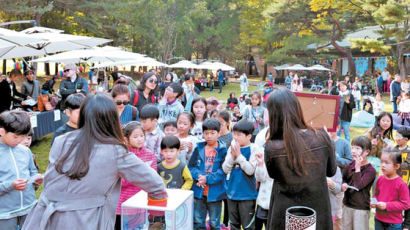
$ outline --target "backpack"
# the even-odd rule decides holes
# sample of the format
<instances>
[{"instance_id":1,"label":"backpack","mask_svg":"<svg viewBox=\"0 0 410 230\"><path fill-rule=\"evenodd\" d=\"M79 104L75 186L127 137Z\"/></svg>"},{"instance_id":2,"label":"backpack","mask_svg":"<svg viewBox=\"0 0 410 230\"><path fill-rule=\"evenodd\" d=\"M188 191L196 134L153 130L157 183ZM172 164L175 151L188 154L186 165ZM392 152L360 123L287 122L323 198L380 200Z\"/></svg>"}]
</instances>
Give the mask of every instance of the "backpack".
<instances>
[{"instance_id":1,"label":"backpack","mask_svg":"<svg viewBox=\"0 0 410 230\"><path fill-rule=\"evenodd\" d=\"M135 107L137 105L139 98L139 92L138 90L134 90L134 95L135 93L134 99L132 105ZM156 95L152 94L151 99L152 104L155 104L155 96Z\"/></svg>"}]
</instances>

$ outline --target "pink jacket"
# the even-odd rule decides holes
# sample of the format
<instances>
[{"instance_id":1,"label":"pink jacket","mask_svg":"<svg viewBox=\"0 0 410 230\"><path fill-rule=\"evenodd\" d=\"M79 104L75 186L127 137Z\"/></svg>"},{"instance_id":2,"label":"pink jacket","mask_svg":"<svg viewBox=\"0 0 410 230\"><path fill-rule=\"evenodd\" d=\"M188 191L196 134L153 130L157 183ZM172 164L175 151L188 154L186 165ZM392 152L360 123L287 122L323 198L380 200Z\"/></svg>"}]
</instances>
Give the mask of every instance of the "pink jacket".
<instances>
[{"instance_id":1,"label":"pink jacket","mask_svg":"<svg viewBox=\"0 0 410 230\"><path fill-rule=\"evenodd\" d=\"M141 190L142 189L138 187L133 185L127 181L123 179L121 179L121 190L119 200L117 206L116 213L117 215L121 215L121 204L130 198ZM129 147L129 151L133 153L139 158L150 166L156 171L157 171L157 161L155 156L153 152L150 150L144 147L139 150Z\"/></svg>"}]
</instances>

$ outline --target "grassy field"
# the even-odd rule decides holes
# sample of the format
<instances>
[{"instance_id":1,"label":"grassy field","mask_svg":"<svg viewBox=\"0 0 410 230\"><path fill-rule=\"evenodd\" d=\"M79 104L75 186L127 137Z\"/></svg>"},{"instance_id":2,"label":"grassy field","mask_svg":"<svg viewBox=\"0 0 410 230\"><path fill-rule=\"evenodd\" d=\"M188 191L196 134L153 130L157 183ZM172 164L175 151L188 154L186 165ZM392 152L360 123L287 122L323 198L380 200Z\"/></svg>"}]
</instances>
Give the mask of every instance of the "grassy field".
<instances>
[{"instance_id":1,"label":"grassy field","mask_svg":"<svg viewBox=\"0 0 410 230\"><path fill-rule=\"evenodd\" d=\"M48 163L48 155L51 145L52 134L51 134L39 139L35 142L33 144L31 148L32 152L37 155L37 161L40 168L39 172L44 173L47 167ZM240 93L239 83L230 83L223 88L223 91L220 95L218 87L211 92L207 89L201 92L201 96L207 98L212 96L217 98L225 103L231 92L233 92L239 97ZM359 128L351 127L350 132L351 130L351 137L352 139L357 136L362 135L368 128ZM389 112L393 111L392 105L388 100L388 96L384 96L383 100L386 106L385 111ZM257 86L251 86L248 88L248 92L252 92L259 89ZM373 222L373 214L369 222L372 230L374 225ZM38 197L42 190L42 185L37 192Z\"/></svg>"}]
</instances>

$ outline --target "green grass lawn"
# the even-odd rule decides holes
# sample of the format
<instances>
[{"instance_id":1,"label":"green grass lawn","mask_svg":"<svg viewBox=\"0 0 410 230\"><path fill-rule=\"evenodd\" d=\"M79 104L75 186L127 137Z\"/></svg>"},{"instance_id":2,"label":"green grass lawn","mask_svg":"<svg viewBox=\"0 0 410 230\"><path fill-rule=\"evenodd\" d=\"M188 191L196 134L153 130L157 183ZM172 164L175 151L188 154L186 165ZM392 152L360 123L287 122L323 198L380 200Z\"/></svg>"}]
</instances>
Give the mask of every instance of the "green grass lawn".
<instances>
[{"instance_id":1,"label":"green grass lawn","mask_svg":"<svg viewBox=\"0 0 410 230\"><path fill-rule=\"evenodd\" d=\"M39 166L41 173L44 173L47 167L48 163L48 156L51 146L52 134L46 136L41 138L34 142L31 148L32 152L37 155L37 162ZM223 92L219 95L219 89L215 88L211 93L208 88L201 92L201 96L207 98L212 96L217 98L225 103L231 92L235 93L237 97L240 95L240 88L238 83L233 83L231 82L223 88ZM350 132L351 130L351 136L352 140L355 136L363 135L367 128L361 128L351 127ZM386 106L385 111L389 112L393 111L392 105L388 100L388 96L384 96L383 100ZM248 88L248 92L252 92L259 89L257 86L251 86ZM370 220L370 229L373 229L374 223L373 214ZM37 191L37 197L41 193L42 189L42 185Z\"/></svg>"}]
</instances>

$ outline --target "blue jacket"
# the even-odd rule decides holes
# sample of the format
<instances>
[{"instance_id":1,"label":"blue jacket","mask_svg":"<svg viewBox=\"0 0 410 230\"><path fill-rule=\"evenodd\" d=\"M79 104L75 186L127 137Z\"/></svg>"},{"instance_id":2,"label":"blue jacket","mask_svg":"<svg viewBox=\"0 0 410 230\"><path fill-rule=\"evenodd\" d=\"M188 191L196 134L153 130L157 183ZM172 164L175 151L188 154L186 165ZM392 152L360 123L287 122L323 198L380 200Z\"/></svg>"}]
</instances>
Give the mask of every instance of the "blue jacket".
<instances>
[{"instance_id":1,"label":"blue jacket","mask_svg":"<svg viewBox=\"0 0 410 230\"><path fill-rule=\"evenodd\" d=\"M382 87L383 85L383 78L381 75L377 80L377 85L378 87Z\"/></svg>"},{"instance_id":2,"label":"blue jacket","mask_svg":"<svg viewBox=\"0 0 410 230\"><path fill-rule=\"evenodd\" d=\"M393 100L396 101L397 101L397 97L400 96L401 90L401 83L396 81L395 80L392 84L392 90Z\"/></svg>"},{"instance_id":3,"label":"blue jacket","mask_svg":"<svg viewBox=\"0 0 410 230\"><path fill-rule=\"evenodd\" d=\"M19 178L22 179L30 179L30 177L38 173L34 163L32 152L27 147L20 145L14 147L10 147L7 145L0 142L0 151L1 155L0 166L0 219L8 219L28 214L31 208L36 202L36 198L33 184L28 184L24 191L15 190L13 186L13 181Z\"/></svg>"},{"instance_id":4,"label":"blue jacket","mask_svg":"<svg viewBox=\"0 0 410 230\"><path fill-rule=\"evenodd\" d=\"M227 149L225 144L218 139L218 147L214 149L217 151L211 173L206 174L207 185L209 185L208 196L207 202L212 202L219 201L225 199L226 199L226 195L225 184L226 176L222 168L222 165L225 159L227 153ZM198 181L198 177L205 174L205 148L206 142L199 142L193 152L189 162L188 167L194 180L193 188L194 197L200 200L203 196L204 189L195 185Z\"/></svg>"},{"instance_id":5,"label":"blue jacket","mask_svg":"<svg viewBox=\"0 0 410 230\"><path fill-rule=\"evenodd\" d=\"M221 70L218 75L218 81L221 82L224 80L224 74Z\"/></svg>"}]
</instances>

